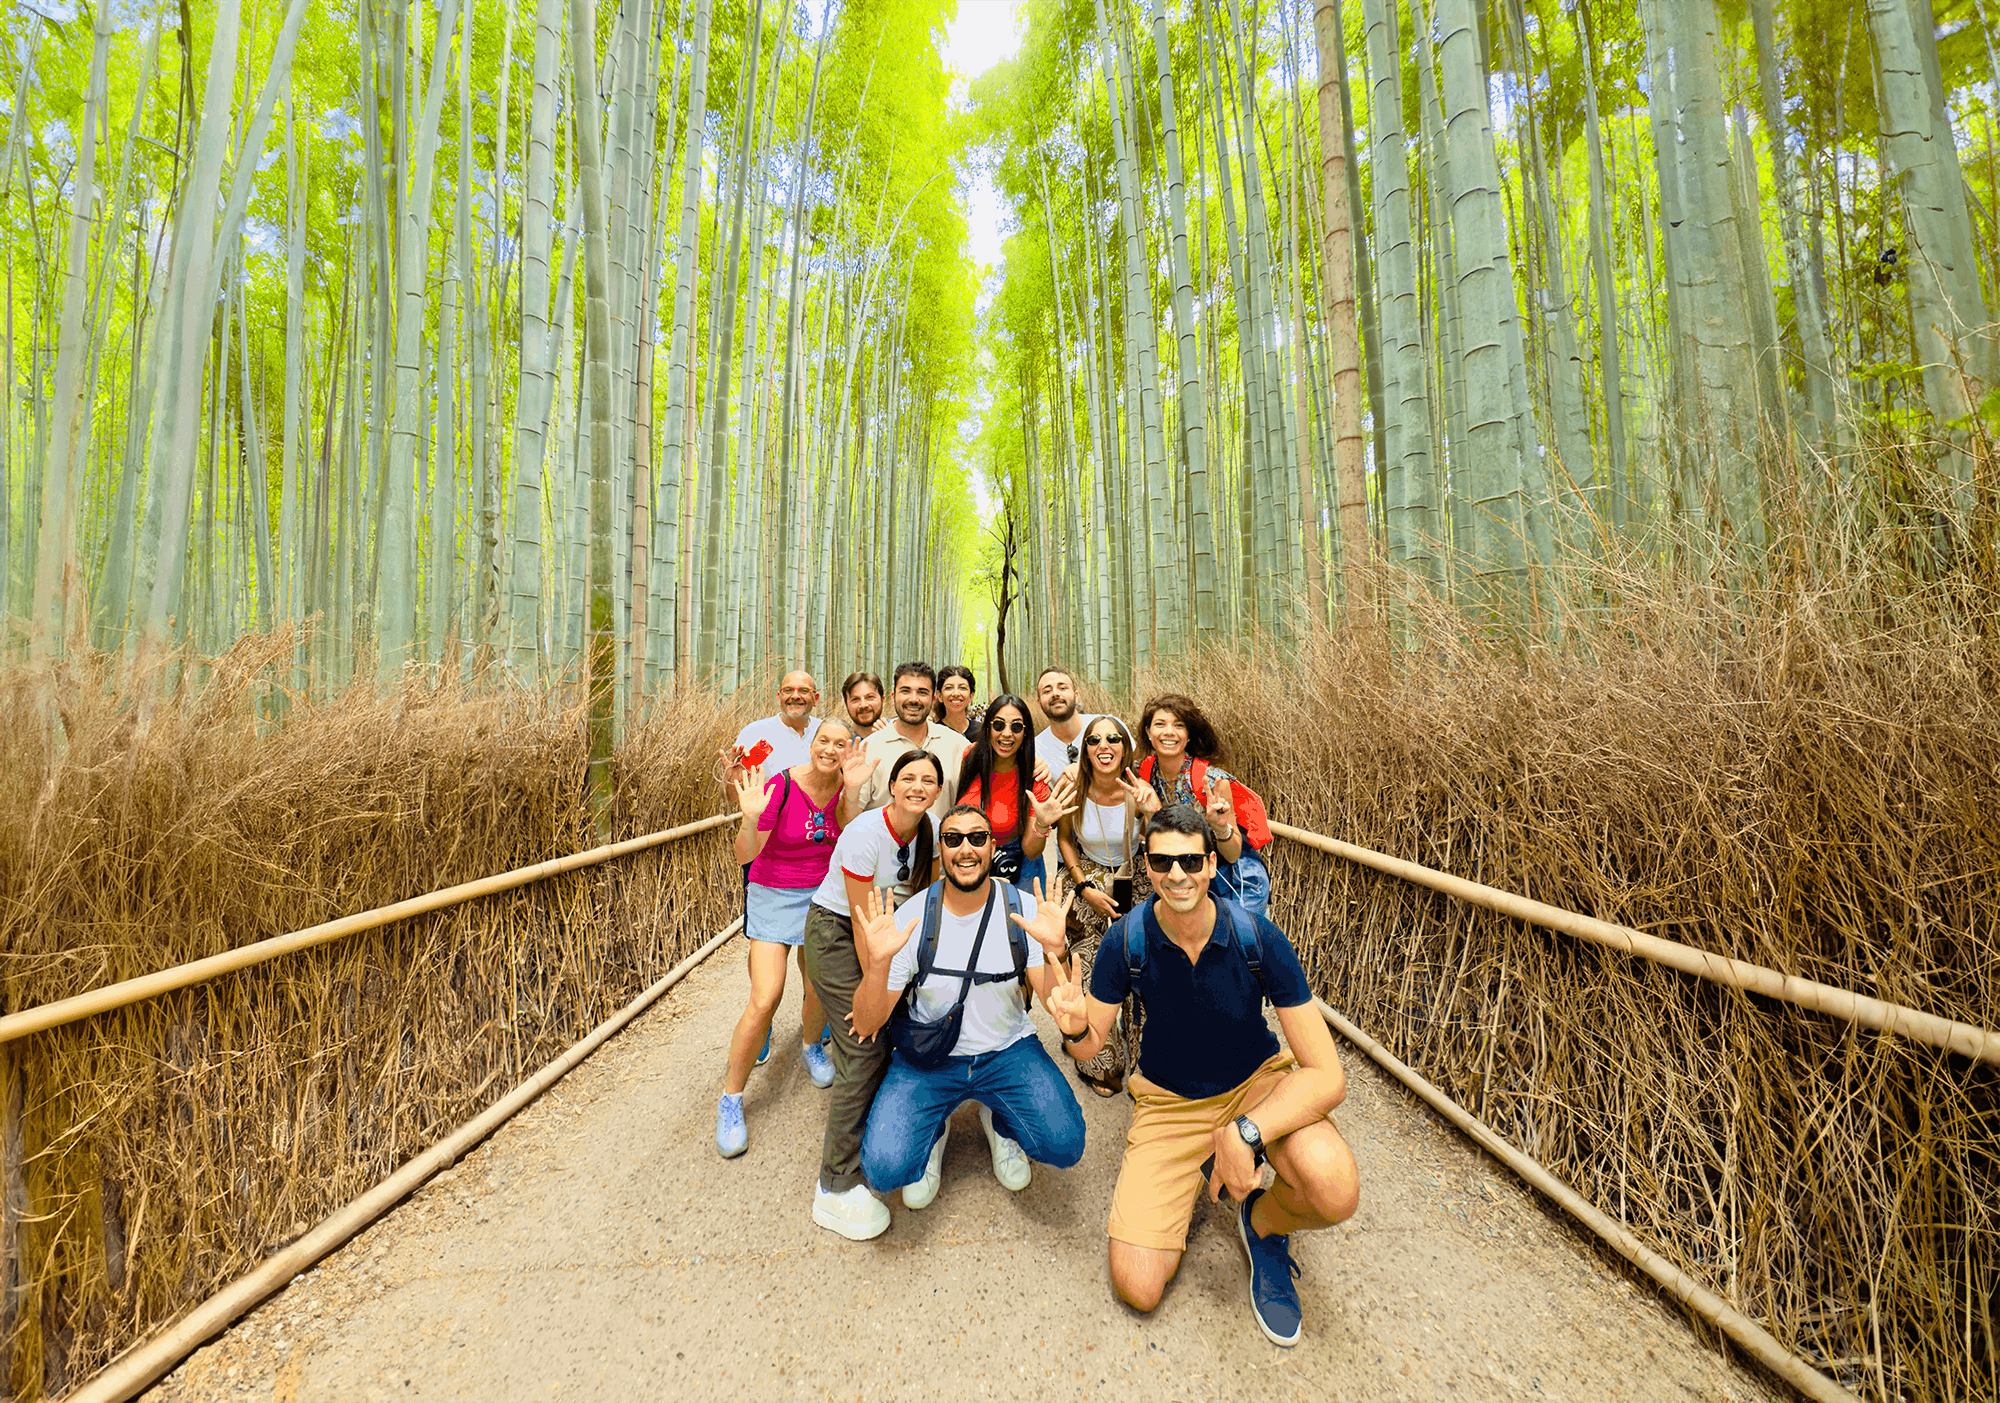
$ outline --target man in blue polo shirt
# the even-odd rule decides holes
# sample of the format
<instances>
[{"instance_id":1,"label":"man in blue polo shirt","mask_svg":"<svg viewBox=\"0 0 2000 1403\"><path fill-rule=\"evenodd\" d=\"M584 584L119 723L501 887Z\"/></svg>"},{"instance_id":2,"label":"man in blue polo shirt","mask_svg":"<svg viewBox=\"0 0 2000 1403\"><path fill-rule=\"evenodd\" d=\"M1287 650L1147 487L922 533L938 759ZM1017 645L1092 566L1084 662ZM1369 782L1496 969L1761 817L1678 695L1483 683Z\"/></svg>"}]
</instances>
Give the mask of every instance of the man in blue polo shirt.
<instances>
[{"instance_id":1,"label":"man in blue polo shirt","mask_svg":"<svg viewBox=\"0 0 2000 1403\"><path fill-rule=\"evenodd\" d=\"M1156 896L1107 931L1092 971L1088 995L1074 983L1052 989L1048 1002L1070 1056L1083 1063L1100 1051L1128 990L1136 992L1144 1012L1138 1068L1126 1082L1136 1102L1108 1225L1110 1278L1119 1297L1141 1313L1154 1310L1180 1262L1205 1160L1214 1157L1207 1191L1239 1200L1238 1231L1250 1261L1252 1310L1267 1338L1284 1347L1298 1342L1301 1318L1288 1234L1331 1226L1353 1215L1358 1205L1358 1170L1329 1113L1344 1099L1345 1079L1332 1038L1287 936L1269 921L1209 895L1216 847L1204 814L1189 805L1164 807L1147 822L1144 841ZM1291 1051L1284 1051L1266 1023L1261 1004L1269 996ZM1258 1187L1266 1158L1277 1176L1269 1191Z\"/></svg>"}]
</instances>

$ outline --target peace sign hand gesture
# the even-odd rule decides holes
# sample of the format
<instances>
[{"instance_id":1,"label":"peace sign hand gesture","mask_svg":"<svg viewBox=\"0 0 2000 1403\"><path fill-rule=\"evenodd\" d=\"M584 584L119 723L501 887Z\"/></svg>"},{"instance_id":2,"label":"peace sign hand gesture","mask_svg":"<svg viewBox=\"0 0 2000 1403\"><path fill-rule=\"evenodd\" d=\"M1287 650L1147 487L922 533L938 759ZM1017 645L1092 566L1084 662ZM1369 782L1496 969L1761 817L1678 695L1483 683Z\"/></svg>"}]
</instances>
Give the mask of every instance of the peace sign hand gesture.
<instances>
[{"instance_id":1,"label":"peace sign hand gesture","mask_svg":"<svg viewBox=\"0 0 2000 1403\"><path fill-rule=\"evenodd\" d=\"M1160 796L1151 784L1138 778L1129 767L1118 782L1128 801L1136 805L1138 817L1143 821L1158 811L1161 806Z\"/></svg>"},{"instance_id":2,"label":"peace sign hand gesture","mask_svg":"<svg viewBox=\"0 0 2000 1403\"><path fill-rule=\"evenodd\" d=\"M1065 894L1060 870L1050 874L1046 887L1041 878L1036 880L1036 910L1031 920L1010 913L1009 919L1019 926L1041 946L1046 961L1058 965L1067 949L1066 919L1074 898L1073 893Z\"/></svg>"},{"instance_id":3,"label":"peace sign hand gesture","mask_svg":"<svg viewBox=\"0 0 2000 1403\"><path fill-rule=\"evenodd\" d=\"M1053 963L1058 977L1049 989L1046 1000L1047 1006L1060 1031L1072 1039L1084 1033L1088 1027L1087 1004L1080 978L1081 954L1067 961L1058 960Z\"/></svg>"},{"instance_id":4,"label":"peace sign hand gesture","mask_svg":"<svg viewBox=\"0 0 2000 1403\"><path fill-rule=\"evenodd\" d=\"M1229 781L1218 776L1211 779L1206 796L1205 812L1211 831L1218 842L1227 842L1236 835L1236 829L1233 799Z\"/></svg>"}]
</instances>

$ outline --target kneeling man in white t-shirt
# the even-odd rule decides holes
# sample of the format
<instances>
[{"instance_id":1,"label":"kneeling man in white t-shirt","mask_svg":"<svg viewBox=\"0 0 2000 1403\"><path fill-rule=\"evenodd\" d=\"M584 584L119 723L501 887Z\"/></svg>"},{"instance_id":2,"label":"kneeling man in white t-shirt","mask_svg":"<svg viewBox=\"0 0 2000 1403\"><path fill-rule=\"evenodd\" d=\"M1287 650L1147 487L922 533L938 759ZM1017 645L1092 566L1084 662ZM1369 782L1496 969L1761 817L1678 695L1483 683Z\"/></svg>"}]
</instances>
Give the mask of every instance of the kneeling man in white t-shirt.
<instances>
[{"instance_id":1,"label":"kneeling man in white t-shirt","mask_svg":"<svg viewBox=\"0 0 2000 1403\"><path fill-rule=\"evenodd\" d=\"M1026 1009L1029 986L1046 1002L1053 987L1077 983L1077 971L1061 966L1068 903L1057 886L1040 902L989 879L994 850L990 822L976 806L960 805L947 812L939 827L942 880L889 913L873 898L855 913L856 942L863 952L863 978L852 1003L854 1033L868 1038L897 1018L891 1044L931 1041L931 1056L897 1045L870 1112L862 1146L862 1171L877 1193L902 1187L905 1206L926 1207L938 1192L948 1119L965 1101L978 1101L997 1179L1011 1191L1028 1186L1031 1159L1063 1169L1077 1164L1084 1148L1084 1120L1070 1085L1036 1037ZM928 973L901 1008L901 997L919 973L926 915L937 916L935 945ZM940 1038L961 1003L959 1032L946 1053ZM1031 937L1016 944L1009 922ZM1008 911L1010 894L1020 905L1020 915Z\"/></svg>"}]
</instances>

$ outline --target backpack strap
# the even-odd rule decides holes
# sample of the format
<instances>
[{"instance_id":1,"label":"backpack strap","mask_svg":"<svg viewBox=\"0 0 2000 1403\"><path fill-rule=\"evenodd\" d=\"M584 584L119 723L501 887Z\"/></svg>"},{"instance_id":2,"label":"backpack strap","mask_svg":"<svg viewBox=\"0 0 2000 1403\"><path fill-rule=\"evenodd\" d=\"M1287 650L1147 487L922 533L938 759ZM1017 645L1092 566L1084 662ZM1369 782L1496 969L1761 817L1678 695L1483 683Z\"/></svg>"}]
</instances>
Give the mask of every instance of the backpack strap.
<instances>
[{"instance_id":1,"label":"backpack strap","mask_svg":"<svg viewBox=\"0 0 2000 1403\"><path fill-rule=\"evenodd\" d=\"M1237 902L1226 898L1218 898L1216 904L1220 912L1226 913L1238 948L1255 977L1266 1001L1270 998L1262 966L1260 937L1257 930L1257 919Z\"/></svg>"},{"instance_id":2,"label":"backpack strap","mask_svg":"<svg viewBox=\"0 0 2000 1403\"><path fill-rule=\"evenodd\" d=\"M1122 930L1122 940L1125 950L1129 985L1135 991L1143 971L1145 936L1143 914L1153 901L1150 896L1146 901L1121 918L1116 929Z\"/></svg>"},{"instance_id":3,"label":"backpack strap","mask_svg":"<svg viewBox=\"0 0 2000 1403\"><path fill-rule=\"evenodd\" d=\"M917 967L908 987L914 989L926 980L934 967L943 911L943 881L941 879L928 888L918 953Z\"/></svg>"},{"instance_id":4,"label":"backpack strap","mask_svg":"<svg viewBox=\"0 0 2000 1403\"><path fill-rule=\"evenodd\" d=\"M1004 904L1003 918L1006 923L1016 978L1025 1004L1029 1000L1027 972L1028 953L1026 932L1012 919L1021 913L1020 890L1010 883L1002 882L1001 887Z\"/></svg>"}]
</instances>

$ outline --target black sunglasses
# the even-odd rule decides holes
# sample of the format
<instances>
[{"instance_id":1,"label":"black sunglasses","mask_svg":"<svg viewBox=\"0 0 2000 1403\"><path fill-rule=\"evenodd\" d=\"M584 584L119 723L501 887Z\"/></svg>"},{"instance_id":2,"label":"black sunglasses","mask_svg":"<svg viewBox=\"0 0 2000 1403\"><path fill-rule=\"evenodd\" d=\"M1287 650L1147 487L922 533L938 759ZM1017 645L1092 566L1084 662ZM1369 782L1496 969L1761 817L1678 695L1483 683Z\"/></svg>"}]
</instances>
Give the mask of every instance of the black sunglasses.
<instances>
[{"instance_id":1,"label":"black sunglasses","mask_svg":"<svg viewBox=\"0 0 2000 1403\"><path fill-rule=\"evenodd\" d=\"M897 875L897 882L906 883L911 877L910 856L910 846L907 842L900 845L897 850L897 857L900 864Z\"/></svg>"},{"instance_id":2,"label":"black sunglasses","mask_svg":"<svg viewBox=\"0 0 2000 1403\"><path fill-rule=\"evenodd\" d=\"M996 733L1005 734L1022 734L1028 731L1028 723L1022 720L1017 719L1012 721L1000 720L989 723L988 729Z\"/></svg>"},{"instance_id":3,"label":"black sunglasses","mask_svg":"<svg viewBox=\"0 0 2000 1403\"><path fill-rule=\"evenodd\" d=\"M1155 874L1167 874L1177 866L1187 875L1196 875L1207 861L1208 854L1204 852L1172 854L1161 854L1148 851L1146 855L1148 867Z\"/></svg>"},{"instance_id":4,"label":"black sunglasses","mask_svg":"<svg viewBox=\"0 0 2000 1403\"><path fill-rule=\"evenodd\" d=\"M992 840L991 831L958 831L941 834L941 842L946 849L956 849L963 845L969 845L975 848L983 848Z\"/></svg>"}]
</instances>

